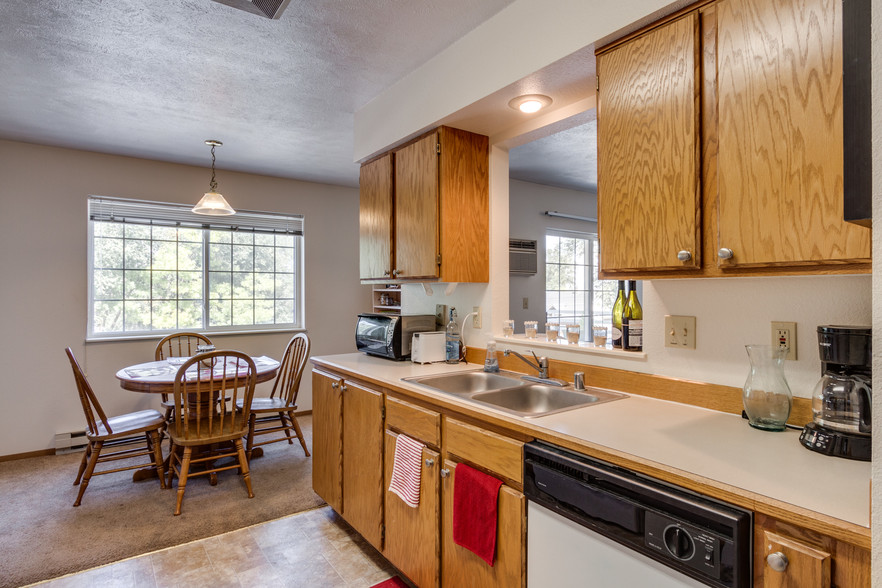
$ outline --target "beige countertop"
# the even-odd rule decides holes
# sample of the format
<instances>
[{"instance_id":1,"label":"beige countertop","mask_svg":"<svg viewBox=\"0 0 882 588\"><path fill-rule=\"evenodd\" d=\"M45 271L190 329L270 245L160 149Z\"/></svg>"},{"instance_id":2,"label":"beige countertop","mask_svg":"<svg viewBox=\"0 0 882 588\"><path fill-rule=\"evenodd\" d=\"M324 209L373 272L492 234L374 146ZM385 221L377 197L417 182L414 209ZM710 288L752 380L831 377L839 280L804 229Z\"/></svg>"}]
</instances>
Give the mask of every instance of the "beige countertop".
<instances>
[{"instance_id":1,"label":"beige countertop","mask_svg":"<svg viewBox=\"0 0 882 588\"><path fill-rule=\"evenodd\" d=\"M410 377L482 369L476 364L445 365L440 363L420 365L409 362L395 362L358 353L311 358L318 364L356 374L393 387L416 392L449 405L467 407L535 430L536 436L554 442L555 438L563 437L588 443L699 477L867 528L870 524L870 464L817 454L802 447L796 430L774 433L753 429L739 416L672 402L635 395L616 401L563 412L543 417L526 419L401 380Z\"/></svg>"}]
</instances>

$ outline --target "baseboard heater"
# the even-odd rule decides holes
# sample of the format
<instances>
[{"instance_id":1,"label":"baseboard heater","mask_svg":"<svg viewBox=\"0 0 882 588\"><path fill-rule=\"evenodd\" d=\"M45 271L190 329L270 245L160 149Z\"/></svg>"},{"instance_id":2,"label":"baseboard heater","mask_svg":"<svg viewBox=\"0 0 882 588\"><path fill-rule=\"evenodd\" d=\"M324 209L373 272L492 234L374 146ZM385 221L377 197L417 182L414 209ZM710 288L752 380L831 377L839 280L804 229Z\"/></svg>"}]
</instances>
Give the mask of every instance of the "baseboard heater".
<instances>
[{"instance_id":1,"label":"baseboard heater","mask_svg":"<svg viewBox=\"0 0 882 588\"><path fill-rule=\"evenodd\" d=\"M57 433L55 436L55 454L64 454L82 450L89 443L84 429L79 431L75 431L63 433Z\"/></svg>"}]
</instances>

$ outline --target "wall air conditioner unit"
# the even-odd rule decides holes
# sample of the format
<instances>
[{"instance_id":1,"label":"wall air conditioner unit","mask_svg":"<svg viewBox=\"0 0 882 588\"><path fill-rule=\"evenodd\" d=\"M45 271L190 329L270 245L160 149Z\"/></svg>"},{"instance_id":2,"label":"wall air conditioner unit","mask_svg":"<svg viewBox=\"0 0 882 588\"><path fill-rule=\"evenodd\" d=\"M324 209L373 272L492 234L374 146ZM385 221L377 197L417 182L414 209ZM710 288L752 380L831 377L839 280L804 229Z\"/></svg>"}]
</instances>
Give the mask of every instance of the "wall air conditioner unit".
<instances>
[{"instance_id":1,"label":"wall air conditioner unit","mask_svg":"<svg viewBox=\"0 0 882 588\"><path fill-rule=\"evenodd\" d=\"M537 240L532 240L510 238L509 255L510 274L537 274Z\"/></svg>"}]
</instances>

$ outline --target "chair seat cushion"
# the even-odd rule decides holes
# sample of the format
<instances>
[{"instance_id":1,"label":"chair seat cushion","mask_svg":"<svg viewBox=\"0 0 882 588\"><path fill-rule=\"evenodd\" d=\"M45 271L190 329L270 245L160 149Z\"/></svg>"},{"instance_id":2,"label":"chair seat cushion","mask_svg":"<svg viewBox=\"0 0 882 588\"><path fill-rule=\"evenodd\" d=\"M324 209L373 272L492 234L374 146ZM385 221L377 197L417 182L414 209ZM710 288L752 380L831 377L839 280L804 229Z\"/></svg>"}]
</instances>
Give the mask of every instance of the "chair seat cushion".
<instances>
[{"instance_id":1,"label":"chair seat cushion","mask_svg":"<svg viewBox=\"0 0 882 588\"><path fill-rule=\"evenodd\" d=\"M177 430L177 422L170 424L167 431L169 436L175 444L180 446L195 445L203 445L213 443L218 443L244 437L248 429L247 421L243 422L240 414L233 418L225 417L222 429L217 420L214 424L213 429L209 432L207 420L203 420L199 431L197 433L195 422L191 422L189 432L183 425L179 434Z\"/></svg>"},{"instance_id":2,"label":"chair seat cushion","mask_svg":"<svg viewBox=\"0 0 882 588\"><path fill-rule=\"evenodd\" d=\"M296 408L288 405L286 403L283 399L277 398L258 398L254 397L252 401L251 408L251 412L272 412L287 411ZM242 408L242 400L237 400L237 407Z\"/></svg>"},{"instance_id":3,"label":"chair seat cushion","mask_svg":"<svg viewBox=\"0 0 882 588\"><path fill-rule=\"evenodd\" d=\"M164 425L165 419L163 415L156 410L149 409L108 418L108 423L113 433L109 433L101 421L97 421L97 432L87 432L88 437L98 439L102 438L109 439L125 436L147 431L158 428Z\"/></svg>"}]
</instances>

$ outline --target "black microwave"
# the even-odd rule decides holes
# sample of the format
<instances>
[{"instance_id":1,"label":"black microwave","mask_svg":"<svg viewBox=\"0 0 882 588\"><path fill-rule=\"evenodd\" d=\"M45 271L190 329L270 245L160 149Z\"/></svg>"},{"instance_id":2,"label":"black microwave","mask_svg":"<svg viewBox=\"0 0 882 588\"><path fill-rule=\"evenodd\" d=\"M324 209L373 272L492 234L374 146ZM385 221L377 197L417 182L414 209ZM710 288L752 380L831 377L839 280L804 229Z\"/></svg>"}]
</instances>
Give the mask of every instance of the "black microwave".
<instances>
[{"instance_id":1,"label":"black microwave","mask_svg":"<svg viewBox=\"0 0 882 588\"><path fill-rule=\"evenodd\" d=\"M435 315L408 315L377 313L364 313L358 315L355 338L357 349L367 354L402 361L410 358L412 337L415 332L435 331Z\"/></svg>"}]
</instances>

